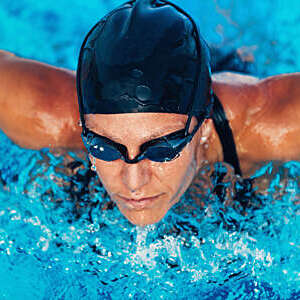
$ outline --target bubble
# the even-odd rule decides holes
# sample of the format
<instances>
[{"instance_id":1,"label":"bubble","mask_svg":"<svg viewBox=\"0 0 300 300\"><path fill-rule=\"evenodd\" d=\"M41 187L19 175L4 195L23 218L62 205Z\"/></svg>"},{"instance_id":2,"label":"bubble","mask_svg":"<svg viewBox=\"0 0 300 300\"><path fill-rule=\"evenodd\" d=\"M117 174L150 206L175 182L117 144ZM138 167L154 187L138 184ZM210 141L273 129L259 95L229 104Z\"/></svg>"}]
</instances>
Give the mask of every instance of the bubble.
<instances>
[{"instance_id":1,"label":"bubble","mask_svg":"<svg viewBox=\"0 0 300 300\"><path fill-rule=\"evenodd\" d=\"M152 93L151 89L147 86L143 85L139 85L136 89L136 95L139 100L143 101L147 101L151 99Z\"/></svg>"},{"instance_id":2,"label":"bubble","mask_svg":"<svg viewBox=\"0 0 300 300\"><path fill-rule=\"evenodd\" d=\"M143 76L143 72L141 70L137 69L133 69L131 72L131 75L132 77L137 79L142 77Z\"/></svg>"}]
</instances>

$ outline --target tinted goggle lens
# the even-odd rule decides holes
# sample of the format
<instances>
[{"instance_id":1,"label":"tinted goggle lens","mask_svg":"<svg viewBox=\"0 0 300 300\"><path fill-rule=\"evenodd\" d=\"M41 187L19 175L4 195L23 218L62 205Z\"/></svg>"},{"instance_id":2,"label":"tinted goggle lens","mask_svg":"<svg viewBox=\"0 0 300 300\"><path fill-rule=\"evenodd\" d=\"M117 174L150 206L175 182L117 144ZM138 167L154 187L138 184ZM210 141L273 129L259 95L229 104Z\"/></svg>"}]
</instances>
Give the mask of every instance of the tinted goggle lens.
<instances>
[{"instance_id":1,"label":"tinted goggle lens","mask_svg":"<svg viewBox=\"0 0 300 300\"><path fill-rule=\"evenodd\" d=\"M152 161L157 162L165 162L170 161L178 157L179 156L178 151L175 151L170 145L166 145L162 143L160 143L158 144L153 146L149 146L149 148L145 151L144 156L145 157Z\"/></svg>"},{"instance_id":2,"label":"tinted goggle lens","mask_svg":"<svg viewBox=\"0 0 300 300\"><path fill-rule=\"evenodd\" d=\"M105 140L100 137L91 137L91 135L87 138L83 136L84 143L89 153L93 156L101 160L108 161L113 161L122 158L122 154L115 147L115 146L108 144Z\"/></svg>"},{"instance_id":3,"label":"tinted goggle lens","mask_svg":"<svg viewBox=\"0 0 300 300\"><path fill-rule=\"evenodd\" d=\"M113 161L118 159L122 159L126 162L125 156L128 156L125 149L125 153L121 153L120 149L117 148L113 143L109 143L105 138L99 137L95 137L89 132L88 136L82 135L85 145L89 153L95 157L101 160L108 161ZM142 158L146 158L152 161L157 162L165 162L173 160L179 156L179 151L175 150L169 142L162 141L157 143L153 145L150 145L142 150Z\"/></svg>"},{"instance_id":4,"label":"tinted goggle lens","mask_svg":"<svg viewBox=\"0 0 300 300\"><path fill-rule=\"evenodd\" d=\"M99 159L106 161L113 161L122 158L122 157L121 153L112 146L106 145L99 147L89 147L89 150L90 154Z\"/></svg>"}]
</instances>

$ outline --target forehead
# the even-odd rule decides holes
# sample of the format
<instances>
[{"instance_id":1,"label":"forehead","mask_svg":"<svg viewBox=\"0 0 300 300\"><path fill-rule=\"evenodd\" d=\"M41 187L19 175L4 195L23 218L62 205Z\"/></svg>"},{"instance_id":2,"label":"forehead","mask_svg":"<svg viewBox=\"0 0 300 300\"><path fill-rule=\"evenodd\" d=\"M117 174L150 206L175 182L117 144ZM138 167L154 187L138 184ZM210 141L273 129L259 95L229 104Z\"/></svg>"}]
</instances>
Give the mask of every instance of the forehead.
<instances>
[{"instance_id":1,"label":"forehead","mask_svg":"<svg viewBox=\"0 0 300 300\"><path fill-rule=\"evenodd\" d=\"M163 113L129 113L125 114L89 114L85 115L86 125L88 128L100 134L108 136L120 136L130 134L134 136L145 137L149 137L156 134L158 135L163 133L167 133L184 128L187 119L186 115Z\"/></svg>"}]
</instances>

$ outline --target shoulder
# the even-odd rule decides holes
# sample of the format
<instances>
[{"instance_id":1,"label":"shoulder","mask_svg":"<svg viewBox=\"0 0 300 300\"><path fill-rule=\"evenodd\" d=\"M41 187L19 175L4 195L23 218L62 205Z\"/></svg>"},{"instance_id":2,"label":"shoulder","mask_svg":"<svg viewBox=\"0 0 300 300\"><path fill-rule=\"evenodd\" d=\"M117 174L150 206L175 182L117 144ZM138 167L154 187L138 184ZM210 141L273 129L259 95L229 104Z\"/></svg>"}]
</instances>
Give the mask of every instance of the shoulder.
<instances>
[{"instance_id":1,"label":"shoulder","mask_svg":"<svg viewBox=\"0 0 300 300\"><path fill-rule=\"evenodd\" d=\"M238 73L228 72L212 73L213 88L216 93L227 96L232 94L241 93L247 96L252 96L258 93L266 100L273 102L280 99L285 99L285 102L290 101L300 102L300 72L296 73L283 74L267 77L261 79L257 77Z\"/></svg>"},{"instance_id":2,"label":"shoulder","mask_svg":"<svg viewBox=\"0 0 300 300\"><path fill-rule=\"evenodd\" d=\"M269 111L270 118L273 118L275 120L278 118L283 119L287 118L291 124L295 124L292 126L299 129L300 109L300 73L292 73L288 74L282 74L274 76L269 77L264 79L259 82L259 87L263 94L266 100L266 104L265 107L266 111Z\"/></svg>"},{"instance_id":3,"label":"shoulder","mask_svg":"<svg viewBox=\"0 0 300 300\"><path fill-rule=\"evenodd\" d=\"M212 74L213 82L233 85L231 84L238 85L250 85L255 84L261 80L257 77L240 73L232 72L220 72L218 73L214 73Z\"/></svg>"},{"instance_id":4,"label":"shoulder","mask_svg":"<svg viewBox=\"0 0 300 300\"><path fill-rule=\"evenodd\" d=\"M270 77L265 79L260 82L260 87L264 92L266 100L265 111L265 117L262 119L268 124L269 130L264 131L264 135L268 138L277 154L277 158L281 160L293 159L298 160L300 159L300 98L300 73L292 73L288 74L283 74Z\"/></svg>"},{"instance_id":5,"label":"shoulder","mask_svg":"<svg viewBox=\"0 0 300 300\"><path fill-rule=\"evenodd\" d=\"M262 109L265 104L266 100L262 92L260 85L260 78L256 77L239 73L227 72L222 72L220 73L214 73L212 76L212 84L214 92L219 98L223 105L226 112L227 118L232 122L242 122L248 120L252 116L257 114Z\"/></svg>"},{"instance_id":6,"label":"shoulder","mask_svg":"<svg viewBox=\"0 0 300 300\"><path fill-rule=\"evenodd\" d=\"M292 73L290 74L282 74L261 79L256 85L259 91L260 98L263 104L260 110L249 127L247 133L249 145L259 144L261 150L258 156L258 147L256 147L256 157L266 160L276 160L280 161L293 160L299 160L300 156L300 121L300 73Z\"/></svg>"},{"instance_id":7,"label":"shoulder","mask_svg":"<svg viewBox=\"0 0 300 300\"><path fill-rule=\"evenodd\" d=\"M281 74L261 79L257 77L237 73L227 72L220 72L212 75L213 85L213 89L228 112L230 117L231 112L235 111L239 113L243 108L247 108L246 110L248 116L260 111L266 115L270 115L272 110L274 118L277 113L283 114L285 112L290 113L290 109L295 110L294 113L300 113L300 73Z\"/></svg>"},{"instance_id":8,"label":"shoulder","mask_svg":"<svg viewBox=\"0 0 300 300\"><path fill-rule=\"evenodd\" d=\"M76 145L80 145L80 135L77 123L79 116L76 89L75 72L53 66L40 62L15 56L5 51L0 51L0 105L5 108L0 113L0 125L2 130L15 142L23 147L37 149L50 146L57 147L73 147L75 139ZM14 122L17 118L18 122Z\"/></svg>"},{"instance_id":9,"label":"shoulder","mask_svg":"<svg viewBox=\"0 0 300 300\"><path fill-rule=\"evenodd\" d=\"M219 96L223 96L232 98L236 99L239 97L243 97L244 101L246 98L246 96L254 96L258 92L258 88L260 80L259 78L252 76L239 73L227 72L223 72L217 73L212 74L212 84L214 92ZM234 95L236 97L231 97Z\"/></svg>"},{"instance_id":10,"label":"shoulder","mask_svg":"<svg viewBox=\"0 0 300 300\"><path fill-rule=\"evenodd\" d=\"M300 121L300 73L287 74L283 74L262 79L245 75L233 73L222 73L213 75L213 88L222 103L233 130L240 157L246 161L281 160L299 159L300 155Z\"/></svg>"},{"instance_id":11,"label":"shoulder","mask_svg":"<svg viewBox=\"0 0 300 300\"><path fill-rule=\"evenodd\" d=\"M297 104L299 108L300 102L300 72L298 73L281 74L279 75L271 76L262 80L261 80L259 84L260 88L264 90L269 101L273 103L275 102L279 105L280 104L286 105L288 104L293 106Z\"/></svg>"},{"instance_id":12,"label":"shoulder","mask_svg":"<svg viewBox=\"0 0 300 300\"><path fill-rule=\"evenodd\" d=\"M1 93L8 93L13 91L14 95L18 94L18 97L22 98L30 96L32 97L39 96L39 100L45 100L49 98L54 98L58 93L59 95L70 93L70 91L74 91L75 81L75 72L49 65L45 63L19 57L18 57L11 53L6 51L0 50L0 73L2 81L0 85ZM41 101L45 103L48 101Z\"/></svg>"}]
</instances>

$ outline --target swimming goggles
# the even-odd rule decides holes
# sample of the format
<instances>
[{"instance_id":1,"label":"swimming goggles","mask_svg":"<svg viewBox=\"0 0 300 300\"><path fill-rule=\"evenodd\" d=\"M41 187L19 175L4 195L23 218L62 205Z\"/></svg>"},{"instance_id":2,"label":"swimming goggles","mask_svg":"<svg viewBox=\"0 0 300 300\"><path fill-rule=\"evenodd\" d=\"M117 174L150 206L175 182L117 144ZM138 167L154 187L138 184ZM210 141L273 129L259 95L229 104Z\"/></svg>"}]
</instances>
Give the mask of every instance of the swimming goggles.
<instances>
[{"instance_id":1,"label":"swimming goggles","mask_svg":"<svg viewBox=\"0 0 300 300\"><path fill-rule=\"evenodd\" d=\"M204 120L203 118L195 127L191 133L187 133L188 129L186 128L152 140L143 143L140 147L140 153L133 159L129 159L127 147L124 145L116 142L106 137L99 135L85 127L81 135L84 144L88 152L93 156L98 159L109 162L121 159L127 163L132 164L136 163L144 159L148 159L155 162L166 162L171 161L179 157L180 153L186 145L190 142L197 131L202 124ZM190 122L188 122L187 127Z\"/></svg>"}]
</instances>

